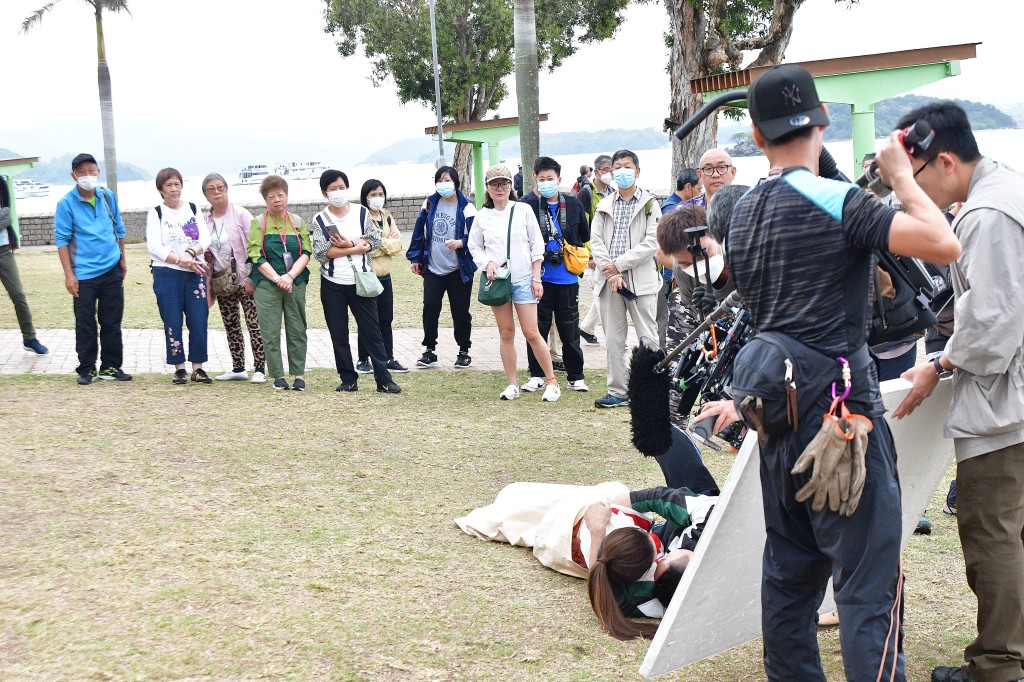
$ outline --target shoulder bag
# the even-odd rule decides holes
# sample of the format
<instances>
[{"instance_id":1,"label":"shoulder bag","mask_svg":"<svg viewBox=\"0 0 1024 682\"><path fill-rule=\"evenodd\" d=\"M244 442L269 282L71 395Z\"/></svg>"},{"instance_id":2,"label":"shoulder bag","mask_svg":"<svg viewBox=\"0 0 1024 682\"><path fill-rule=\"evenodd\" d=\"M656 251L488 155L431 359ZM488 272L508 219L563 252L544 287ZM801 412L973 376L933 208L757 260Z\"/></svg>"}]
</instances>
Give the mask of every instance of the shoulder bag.
<instances>
[{"instance_id":1,"label":"shoulder bag","mask_svg":"<svg viewBox=\"0 0 1024 682\"><path fill-rule=\"evenodd\" d=\"M482 304L494 307L505 305L511 301L511 274L509 266L511 239L511 227L514 214L514 203L510 210L506 250L506 262L495 271L493 280L489 279L485 272L480 279L478 293L478 301Z\"/></svg>"},{"instance_id":2,"label":"shoulder bag","mask_svg":"<svg viewBox=\"0 0 1024 682\"><path fill-rule=\"evenodd\" d=\"M361 297L370 298L374 298L380 295L384 289L375 272L366 270L365 261L363 257L363 271L356 267L350 255L347 258L353 270L357 295Z\"/></svg>"}]
</instances>

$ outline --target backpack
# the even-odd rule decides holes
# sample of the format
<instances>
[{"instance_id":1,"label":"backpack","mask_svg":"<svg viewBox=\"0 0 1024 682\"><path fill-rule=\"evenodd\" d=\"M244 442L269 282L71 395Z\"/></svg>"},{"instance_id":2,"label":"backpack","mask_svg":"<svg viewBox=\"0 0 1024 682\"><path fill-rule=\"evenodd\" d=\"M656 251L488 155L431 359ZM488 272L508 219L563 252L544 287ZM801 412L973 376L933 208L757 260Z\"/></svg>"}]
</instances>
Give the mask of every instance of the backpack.
<instances>
[{"instance_id":1,"label":"backpack","mask_svg":"<svg viewBox=\"0 0 1024 682\"><path fill-rule=\"evenodd\" d=\"M198 216L198 211L196 203L189 202L189 206L191 209L193 216ZM158 219L162 220L162 205L158 205L154 207L157 215L158 215Z\"/></svg>"}]
</instances>

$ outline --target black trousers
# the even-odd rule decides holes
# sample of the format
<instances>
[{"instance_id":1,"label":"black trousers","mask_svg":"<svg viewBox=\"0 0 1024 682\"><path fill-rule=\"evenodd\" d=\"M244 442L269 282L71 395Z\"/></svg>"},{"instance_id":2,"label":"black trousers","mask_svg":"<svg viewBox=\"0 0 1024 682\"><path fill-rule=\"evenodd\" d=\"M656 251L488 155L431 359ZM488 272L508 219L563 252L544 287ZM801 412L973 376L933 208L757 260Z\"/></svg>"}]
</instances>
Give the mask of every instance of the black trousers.
<instances>
[{"instance_id":1,"label":"black trousers","mask_svg":"<svg viewBox=\"0 0 1024 682\"><path fill-rule=\"evenodd\" d=\"M79 358L78 373L83 374L96 370L97 356L100 352L100 370L121 368L123 361L123 349L121 327L124 309L124 295L123 276L119 263L105 273L96 277L79 281L79 296L73 299L73 306L76 323L76 350ZM97 319L99 327L97 336Z\"/></svg>"},{"instance_id":2,"label":"black trousers","mask_svg":"<svg viewBox=\"0 0 1024 682\"><path fill-rule=\"evenodd\" d=\"M579 284L556 284L545 282L543 286L544 293L537 307L539 333L547 340L552 323L552 317L563 345L562 354L569 381L584 380L584 359L579 340ZM527 345L528 364L531 377L544 377L544 373L539 364L531 347Z\"/></svg>"},{"instance_id":3,"label":"black trousers","mask_svg":"<svg viewBox=\"0 0 1024 682\"><path fill-rule=\"evenodd\" d=\"M443 296L447 294L454 327L454 337L461 351L468 352L471 346L472 316L470 312L470 303L475 278L471 278L469 282L463 282L460 269L446 275L436 275L425 268L424 273L423 325L424 335L422 345L431 350L437 347L438 323L441 311Z\"/></svg>"},{"instance_id":4,"label":"black trousers","mask_svg":"<svg viewBox=\"0 0 1024 682\"><path fill-rule=\"evenodd\" d=\"M326 321L332 341L337 371L342 382L350 382L357 379L358 375L354 368L350 346L348 322L350 309L356 320L358 333L366 342L373 367L375 379L378 386L382 386L392 381L391 375L387 368L388 358L384 350L377 318L377 299L357 296L355 285L340 285L322 277L320 293Z\"/></svg>"},{"instance_id":5,"label":"black trousers","mask_svg":"<svg viewBox=\"0 0 1024 682\"><path fill-rule=\"evenodd\" d=\"M377 318L382 341L388 359L394 358L394 349L392 324L394 317L394 296L392 279L390 275L378 278L383 287L382 293L376 298ZM358 334L358 357L361 362L369 359L370 355L361 327Z\"/></svg>"}]
</instances>

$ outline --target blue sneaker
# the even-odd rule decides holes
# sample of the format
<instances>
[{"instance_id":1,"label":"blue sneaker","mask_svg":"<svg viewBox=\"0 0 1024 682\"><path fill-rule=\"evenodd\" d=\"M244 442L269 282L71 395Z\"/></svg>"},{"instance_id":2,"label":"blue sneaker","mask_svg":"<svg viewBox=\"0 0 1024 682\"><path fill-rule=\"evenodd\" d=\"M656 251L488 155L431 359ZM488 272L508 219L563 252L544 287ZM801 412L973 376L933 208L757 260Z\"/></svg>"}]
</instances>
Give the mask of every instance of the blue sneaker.
<instances>
[{"instance_id":1,"label":"blue sneaker","mask_svg":"<svg viewBox=\"0 0 1024 682\"><path fill-rule=\"evenodd\" d=\"M942 510L945 514L956 515L957 513L956 488L956 479L951 480L945 504Z\"/></svg>"},{"instance_id":2,"label":"blue sneaker","mask_svg":"<svg viewBox=\"0 0 1024 682\"><path fill-rule=\"evenodd\" d=\"M24 341L23 346L26 351L32 352L38 355L45 355L49 352L48 348L40 343L36 338L33 338L28 340Z\"/></svg>"},{"instance_id":3,"label":"blue sneaker","mask_svg":"<svg viewBox=\"0 0 1024 682\"><path fill-rule=\"evenodd\" d=\"M604 397L595 400L595 406L598 408L606 408L629 407L629 400L625 398L620 398L607 393Z\"/></svg>"}]
</instances>

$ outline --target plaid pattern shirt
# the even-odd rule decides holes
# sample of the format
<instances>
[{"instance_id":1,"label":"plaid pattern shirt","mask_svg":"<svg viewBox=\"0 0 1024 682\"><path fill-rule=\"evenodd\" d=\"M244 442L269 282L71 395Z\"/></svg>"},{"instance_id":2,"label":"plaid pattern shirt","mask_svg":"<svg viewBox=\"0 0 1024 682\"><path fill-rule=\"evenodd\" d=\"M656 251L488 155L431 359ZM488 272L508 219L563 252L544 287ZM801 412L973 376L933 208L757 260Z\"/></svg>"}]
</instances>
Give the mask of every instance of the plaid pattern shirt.
<instances>
[{"instance_id":1,"label":"plaid pattern shirt","mask_svg":"<svg viewBox=\"0 0 1024 682\"><path fill-rule=\"evenodd\" d=\"M613 260L623 255L629 248L629 226L634 209L639 201L635 192L629 200L624 200L619 194L613 202L613 230L611 242L609 246L609 255Z\"/></svg>"}]
</instances>

